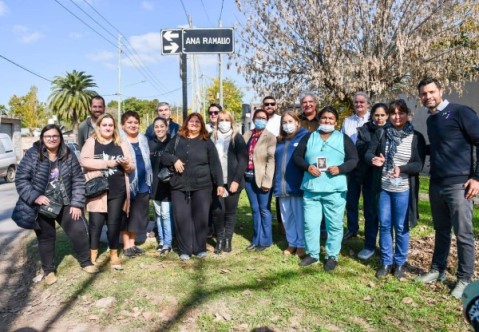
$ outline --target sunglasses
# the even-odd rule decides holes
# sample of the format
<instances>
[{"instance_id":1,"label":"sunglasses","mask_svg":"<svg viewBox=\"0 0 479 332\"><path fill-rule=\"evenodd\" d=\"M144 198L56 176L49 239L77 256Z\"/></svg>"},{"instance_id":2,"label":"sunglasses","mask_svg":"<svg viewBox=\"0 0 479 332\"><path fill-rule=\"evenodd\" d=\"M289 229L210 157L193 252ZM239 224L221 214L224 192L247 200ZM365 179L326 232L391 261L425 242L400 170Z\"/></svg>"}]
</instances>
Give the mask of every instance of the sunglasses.
<instances>
[{"instance_id":1,"label":"sunglasses","mask_svg":"<svg viewBox=\"0 0 479 332\"><path fill-rule=\"evenodd\" d=\"M276 102L272 102L270 103L265 103L262 105L267 106L275 106L276 104Z\"/></svg>"},{"instance_id":2,"label":"sunglasses","mask_svg":"<svg viewBox=\"0 0 479 332\"><path fill-rule=\"evenodd\" d=\"M218 115L219 113L219 111L211 111L210 110L209 115Z\"/></svg>"}]
</instances>

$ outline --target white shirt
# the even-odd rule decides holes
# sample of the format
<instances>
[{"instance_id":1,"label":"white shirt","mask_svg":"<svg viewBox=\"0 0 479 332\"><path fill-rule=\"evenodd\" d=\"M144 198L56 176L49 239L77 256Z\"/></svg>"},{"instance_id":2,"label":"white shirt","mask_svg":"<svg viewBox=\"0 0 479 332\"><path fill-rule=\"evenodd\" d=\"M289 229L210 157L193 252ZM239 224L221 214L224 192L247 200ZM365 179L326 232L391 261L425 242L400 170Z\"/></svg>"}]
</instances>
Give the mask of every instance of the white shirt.
<instances>
[{"instance_id":1,"label":"white shirt","mask_svg":"<svg viewBox=\"0 0 479 332\"><path fill-rule=\"evenodd\" d=\"M357 129L365 124L368 120L370 116L370 112L368 111L363 118L360 117L355 114L344 119L344 121L342 125L341 132L345 134L350 137L354 144L356 144L357 138Z\"/></svg>"},{"instance_id":2,"label":"white shirt","mask_svg":"<svg viewBox=\"0 0 479 332\"><path fill-rule=\"evenodd\" d=\"M272 117L270 117L265 128L266 129L270 132L276 137L278 137L280 133L281 120L281 116L275 113L274 113ZM254 129L255 127L254 122L251 122L251 126L250 129Z\"/></svg>"}]
</instances>

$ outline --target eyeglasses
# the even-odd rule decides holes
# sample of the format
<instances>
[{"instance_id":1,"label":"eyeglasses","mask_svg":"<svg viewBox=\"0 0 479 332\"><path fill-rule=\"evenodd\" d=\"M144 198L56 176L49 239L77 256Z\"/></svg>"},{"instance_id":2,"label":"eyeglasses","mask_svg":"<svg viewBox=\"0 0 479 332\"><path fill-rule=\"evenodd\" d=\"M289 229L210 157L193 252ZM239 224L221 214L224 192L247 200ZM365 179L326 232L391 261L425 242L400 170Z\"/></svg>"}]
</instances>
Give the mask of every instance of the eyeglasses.
<instances>
[{"instance_id":1,"label":"eyeglasses","mask_svg":"<svg viewBox=\"0 0 479 332\"><path fill-rule=\"evenodd\" d=\"M267 106L275 106L276 104L276 102L271 102L269 103L265 103L262 105Z\"/></svg>"},{"instance_id":2,"label":"eyeglasses","mask_svg":"<svg viewBox=\"0 0 479 332\"><path fill-rule=\"evenodd\" d=\"M219 113L219 111L209 111L209 115L218 115Z\"/></svg>"},{"instance_id":3,"label":"eyeglasses","mask_svg":"<svg viewBox=\"0 0 479 332\"><path fill-rule=\"evenodd\" d=\"M60 136L58 135L46 135L42 137L46 140L56 140L60 138Z\"/></svg>"}]
</instances>

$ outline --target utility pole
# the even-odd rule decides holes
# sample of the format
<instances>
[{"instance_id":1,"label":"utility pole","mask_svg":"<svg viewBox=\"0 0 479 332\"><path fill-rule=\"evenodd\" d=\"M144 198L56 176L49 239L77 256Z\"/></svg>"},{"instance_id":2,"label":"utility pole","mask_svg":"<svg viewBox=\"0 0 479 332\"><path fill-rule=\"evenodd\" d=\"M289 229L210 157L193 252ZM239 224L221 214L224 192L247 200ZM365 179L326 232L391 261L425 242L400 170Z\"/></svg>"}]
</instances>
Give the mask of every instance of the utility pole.
<instances>
[{"instance_id":1,"label":"utility pole","mask_svg":"<svg viewBox=\"0 0 479 332\"><path fill-rule=\"evenodd\" d=\"M219 72L219 104L223 107L224 107L223 100L223 88L222 69L222 54L220 53L218 54ZM223 27L222 26L221 20L219 20L219 28Z\"/></svg>"},{"instance_id":2,"label":"utility pole","mask_svg":"<svg viewBox=\"0 0 479 332\"><path fill-rule=\"evenodd\" d=\"M122 92L121 89L121 67L122 47L122 36L120 33L118 36L118 109L117 120L119 124L121 117Z\"/></svg>"}]
</instances>

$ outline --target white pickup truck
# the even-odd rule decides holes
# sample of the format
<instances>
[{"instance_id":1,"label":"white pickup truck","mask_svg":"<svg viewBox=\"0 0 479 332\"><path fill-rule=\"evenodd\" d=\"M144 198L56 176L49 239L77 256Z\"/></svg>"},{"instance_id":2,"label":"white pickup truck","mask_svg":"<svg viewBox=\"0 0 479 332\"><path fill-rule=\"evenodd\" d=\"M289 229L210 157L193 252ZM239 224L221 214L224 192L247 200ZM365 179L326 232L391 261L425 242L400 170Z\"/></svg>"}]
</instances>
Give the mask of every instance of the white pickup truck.
<instances>
[{"instance_id":1,"label":"white pickup truck","mask_svg":"<svg viewBox=\"0 0 479 332\"><path fill-rule=\"evenodd\" d=\"M0 132L0 177L4 177L6 182L14 182L16 173L17 163L17 159L14 147L11 139L9 135Z\"/></svg>"}]
</instances>

